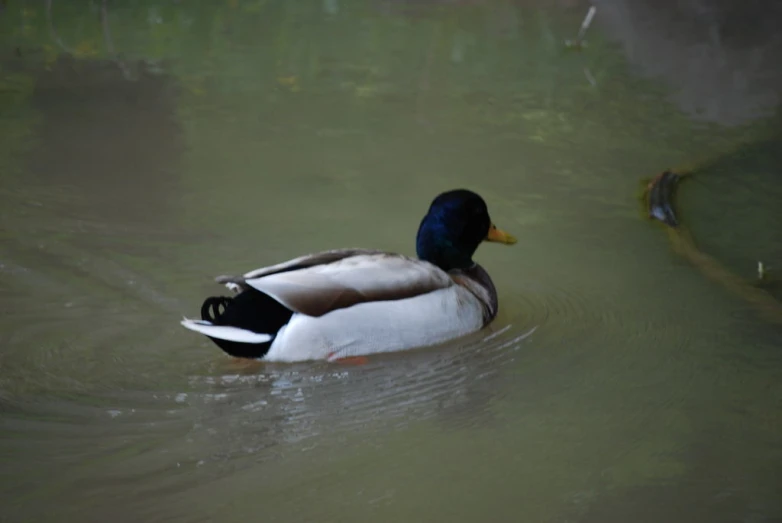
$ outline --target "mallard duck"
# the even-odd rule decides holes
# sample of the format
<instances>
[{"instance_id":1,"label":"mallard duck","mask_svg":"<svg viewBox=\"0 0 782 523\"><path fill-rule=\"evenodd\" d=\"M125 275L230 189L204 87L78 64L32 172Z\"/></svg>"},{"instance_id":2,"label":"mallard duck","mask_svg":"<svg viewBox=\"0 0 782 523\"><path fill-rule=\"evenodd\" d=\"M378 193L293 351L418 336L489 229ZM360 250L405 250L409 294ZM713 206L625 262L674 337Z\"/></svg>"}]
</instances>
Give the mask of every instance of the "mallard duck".
<instances>
[{"instance_id":1,"label":"mallard duck","mask_svg":"<svg viewBox=\"0 0 782 523\"><path fill-rule=\"evenodd\" d=\"M216 296L205 299L201 308L201 320L185 319L181 322L184 327L207 336L224 351L234 357L288 362L325 359L330 361L375 353L404 350L432 345L476 331L488 325L498 313L498 299L495 287L487 272L471 259L482 240L512 245L517 240L492 224L485 201L477 194L463 188L441 193L432 202L418 229L416 243L417 258L376 250L350 248L325 251L307 255L238 276L220 276L216 280L238 294L233 297Z\"/></svg>"}]
</instances>

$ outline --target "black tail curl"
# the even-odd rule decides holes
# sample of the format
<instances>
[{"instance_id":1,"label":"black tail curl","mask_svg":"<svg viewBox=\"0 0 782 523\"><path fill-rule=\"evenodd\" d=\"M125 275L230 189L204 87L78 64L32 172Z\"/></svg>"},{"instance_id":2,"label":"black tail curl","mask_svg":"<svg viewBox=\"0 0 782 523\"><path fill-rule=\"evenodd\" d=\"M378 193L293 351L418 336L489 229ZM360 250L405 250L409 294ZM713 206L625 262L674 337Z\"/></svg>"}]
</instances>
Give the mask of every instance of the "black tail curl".
<instances>
[{"instance_id":1,"label":"black tail curl","mask_svg":"<svg viewBox=\"0 0 782 523\"><path fill-rule=\"evenodd\" d=\"M201 307L201 316L202 320L210 322L217 325L220 324L219 320L222 316L233 299L222 296L217 297L208 297L203 303Z\"/></svg>"},{"instance_id":2,"label":"black tail curl","mask_svg":"<svg viewBox=\"0 0 782 523\"><path fill-rule=\"evenodd\" d=\"M213 342L225 352L232 356L242 358L262 358L269 350L276 334L291 319L293 312L269 296L254 289L248 289L238 294L234 297L216 296L206 298L201 307L201 319L214 325L223 326L230 326L258 333L269 334L273 339L269 341L258 343L245 343L209 337Z\"/></svg>"}]
</instances>

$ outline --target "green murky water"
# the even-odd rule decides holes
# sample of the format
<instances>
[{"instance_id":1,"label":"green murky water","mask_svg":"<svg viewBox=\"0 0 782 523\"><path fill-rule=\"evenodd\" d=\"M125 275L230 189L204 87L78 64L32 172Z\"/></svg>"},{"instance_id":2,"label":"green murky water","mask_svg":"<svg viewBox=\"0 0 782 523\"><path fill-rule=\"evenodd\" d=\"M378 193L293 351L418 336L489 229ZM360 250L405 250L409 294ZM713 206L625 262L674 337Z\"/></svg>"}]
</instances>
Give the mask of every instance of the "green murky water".
<instances>
[{"instance_id":1,"label":"green murky water","mask_svg":"<svg viewBox=\"0 0 782 523\"><path fill-rule=\"evenodd\" d=\"M673 253L662 229L638 218L638 180L697 158L705 161L698 180L681 187L683 215L704 250L751 282L757 261L781 265L779 114L738 124L697 118L670 99L671 86L643 75L597 15L585 52L564 51L562 41L575 35L587 6L504 2L235 1L223 2L10 2L0 13L0 450L0 518L4 521L445 521L623 522L628 521L778 521L782 516L782 357L779 327L764 322L749 305ZM213 344L179 327L181 315L195 315L216 274L244 271L329 247L365 246L412 254L419 220L435 194L459 186L482 193L496 223L521 239L513 249L484 244L476 256L499 288L501 314L487 330L443 347L377 357L361 368L321 363L246 366L230 361Z\"/></svg>"}]
</instances>

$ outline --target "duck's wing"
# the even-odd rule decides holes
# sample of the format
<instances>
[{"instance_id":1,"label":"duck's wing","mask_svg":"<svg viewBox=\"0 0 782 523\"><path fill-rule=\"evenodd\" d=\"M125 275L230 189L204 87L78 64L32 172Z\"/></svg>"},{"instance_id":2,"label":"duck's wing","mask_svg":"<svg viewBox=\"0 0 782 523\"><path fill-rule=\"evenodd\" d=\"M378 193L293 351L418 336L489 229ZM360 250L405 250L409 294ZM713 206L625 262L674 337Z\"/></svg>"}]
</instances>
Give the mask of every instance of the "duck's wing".
<instances>
[{"instance_id":1,"label":"duck's wing","mask_svg":"<svg viewBox=\"0 0 782 523\"><path fill-rule=\"evenodd\" d=\"M293 311L310 316L321 316L332 311L362 303L406 299L455 285L449 275L430 263L396 254L355 249L337 251L328 251L300 258L271 267L251 272L235 283L254 288L272 297Z\"/></svg>"},{"instance_id":2,"label":"duck's wing","mask_svg":"<svg viewBox=\"0 0 782 523\"><path fill-rule=\"evenodd\" d=\"M281 263L256 269L239 276L233 275L220 275L214 279L219 283L224 284L230 289L236 291L247 289L246 280L250 279L254 279L273 274L283 272L294 271L319 265L329 264L352 256L375 254L380 254L384 251L356 248L346 248L319 252L301 256Z\"/></svg>"},{"instance_id":3,"label":"duck's wing","mask_svg":"<svg viewBox=\"0 0 782 523\"><path fill-rule=\"evenodd\" d=\"M257 269L244 274L244 279L253 279L276 273L296 270L320 265L324 265L355 256L364 255L384 254L385 252L380 250L356 248L345 248L341 249L330 250L309 254L283 262L279 264Z\"/></svg>"}]
</instances>

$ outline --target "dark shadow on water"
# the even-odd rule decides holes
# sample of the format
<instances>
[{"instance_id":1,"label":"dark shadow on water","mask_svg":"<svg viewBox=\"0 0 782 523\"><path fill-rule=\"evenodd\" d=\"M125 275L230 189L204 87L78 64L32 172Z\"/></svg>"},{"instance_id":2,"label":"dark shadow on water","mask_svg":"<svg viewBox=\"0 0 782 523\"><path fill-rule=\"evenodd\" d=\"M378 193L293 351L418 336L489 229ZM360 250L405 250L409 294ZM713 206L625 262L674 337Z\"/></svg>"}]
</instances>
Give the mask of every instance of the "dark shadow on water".
<instances>
[{"instance_id":1,"label":"dark shadow on water","mask_svg":"<svg viewBox=\"0 0 782 523\"><path fill-rule=\"evenodd\" d=\"M37 78L32 104L42 115L42 123L38 132L40 146L30 153L30 171L35 184L75 192L78 209L70 209L88 219L103 221L118 225L159 223L167 218L171 197L179 192L179 167L184 148L183 139L176 118L178 91L175 83L168 77L148 72L143 66L138 66L138 77L133 80L126 79L121 69L111 62L75 60L66 55L59 58L49 70L42 71Z\"/></svg>"},{"instance_id":2,"label":"dark shadow on water","mask_svg":"<svg viewBox=\"0 0 782 523\"><path fill-rule=\"evenodd\" d=\"M782 49L782 3L757 0L738 2L723 0L633 0L611 1L595 0L598 10L595 23L621 45L628 61L645 75L662 79L671 90L671 97L680 109L698 120L726 125L742 124L771 115L782 100L782 70L777 65Z\"/></svg>"}]
</instances>

